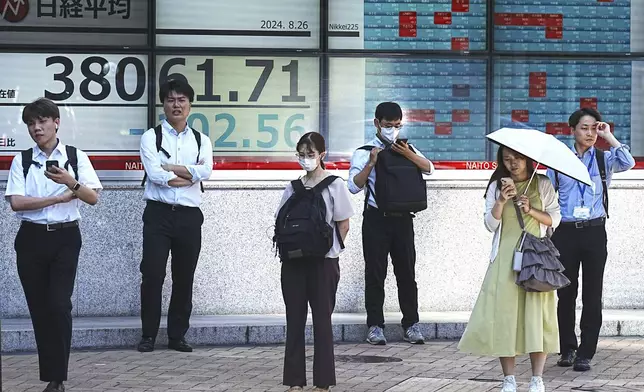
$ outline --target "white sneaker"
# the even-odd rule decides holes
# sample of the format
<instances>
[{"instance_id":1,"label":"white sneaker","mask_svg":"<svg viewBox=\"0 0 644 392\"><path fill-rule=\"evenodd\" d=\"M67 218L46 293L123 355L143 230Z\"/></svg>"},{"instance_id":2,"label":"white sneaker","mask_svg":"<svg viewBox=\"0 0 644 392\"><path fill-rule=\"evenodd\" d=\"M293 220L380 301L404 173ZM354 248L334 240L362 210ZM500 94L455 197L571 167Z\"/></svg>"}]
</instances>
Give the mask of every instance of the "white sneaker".
<instances>
[{"instance_id":1,"label":"white sneaker","mask_svg":"<svg viewBox=\"0 0 644 392\"><path fill-rule=\"evenodd\" d=\"M533 376L529 384L529 392L545 392L545 388L542 377Z\"/></svg>"},{"instance_id":2,"label":"white sneaker","mask_svg":"<svg viewBox=\"0 0 644 392\"><path fill-rule=\"evenodd\" d=\"M501 392L516 392L517 390L517 386L514 374L509 376L506 376L503 381Z\"/></svg>"}]
</instances>

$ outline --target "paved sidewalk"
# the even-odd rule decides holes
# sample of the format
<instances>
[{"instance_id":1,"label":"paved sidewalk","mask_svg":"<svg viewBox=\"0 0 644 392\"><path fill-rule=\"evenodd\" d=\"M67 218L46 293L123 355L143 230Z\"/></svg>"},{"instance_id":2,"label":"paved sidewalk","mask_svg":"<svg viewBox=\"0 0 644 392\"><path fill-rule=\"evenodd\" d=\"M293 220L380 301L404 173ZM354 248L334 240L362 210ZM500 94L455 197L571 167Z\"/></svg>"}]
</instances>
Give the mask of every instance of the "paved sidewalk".
<instances>
[{"instance_id":1,"label":"paved sidewalk","mask_svg":"<svg viewBox=\"0 0 644 392\"><path fill-rule=\"evenodd\" d=\"M72 352L70 364L70 381L66 384L68 392L177 391L286 391L281 384L283 346L258 346L198 347L193 353L187 354L160 349L152 353L141 354L133 350L92 351ZM468 356L457 352L456 341L435 341L419 346L397 343L376 347L365 344L340 344L336 347L338 385L334 391L409 391L471 392L498 391L501 378L497 359ZM601 341L592 372L582 373L556 367L554 356L549 358L545 375L547 391L644 391L644 338L605 338ZM3 391L13 392L42 391L45 384L38 382L37 357L34 353L2 356ZM529 360L523 356L518 362L517 377L521 384L520 391L526 391L530 375ZM364 363L370 360L380 360L380 363ZM310 372L312 365L310 357L307 366ZM312 347L308 347L308 355L312 355Z\"/></svg>"}]
</instances>

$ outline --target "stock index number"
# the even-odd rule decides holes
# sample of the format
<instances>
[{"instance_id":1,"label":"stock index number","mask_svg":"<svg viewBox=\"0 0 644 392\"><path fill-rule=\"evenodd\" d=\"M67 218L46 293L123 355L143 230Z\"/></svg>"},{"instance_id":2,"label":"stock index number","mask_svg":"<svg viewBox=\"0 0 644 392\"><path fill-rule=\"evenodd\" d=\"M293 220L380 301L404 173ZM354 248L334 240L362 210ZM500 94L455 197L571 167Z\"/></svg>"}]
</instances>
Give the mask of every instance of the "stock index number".
<instances>
[{"instance_id":1,"label":"stock index number","mask_svg":"<svg viewBox=\"0 0 644 392\"><path fill-rule=\"evenodd\" d=\"M203 72L203 80L204 90L203 94L197 94L196 101L209 102L221 102L223 97L219 94L215 94L215 60L211 58L196 66L197 71ZM245 59L245 66L248 68L261 68L262 70L248 99L248 102L257 102L260 98L263 91L275 67L275 61L268 59ZM299 60L291 60L288 64L281 67L282 72L289 73L289 78L288 95L282 95L281 102L306 102L306 97L299 94ZM172 68L180 65L186 67L186 59L181 57L176 57L166 61L160 69L158 81L159 85L170 79L181 80L188 82L187 78L180 72L170 73Z\"/></svg>"},{"instance_id":2,"label":"stock index number","mask_svg":"<svg viewBox=\"0 0 644 392\"><path fill-rule=\"evenodd\" d=\"M112 90L112 85L106 78L112 69L113 63L100 56L91 56L84 59L80 65L81 72L84 77L80 83L79 90L81 96L86 100L96 102L105 100L110 94ZM146 69L142 60L135 57L125 57L116 64L115 83L115 89L120 99L127 102L137 101L143 97L146 87ZM62 71L53 74L53 80L62 83L61 89L56 91L44 90L44 96L55 101L63 101L72 97L76 87L74 81L70 76L74 69L74 62L67 56L52 56L45 59L46 67L62 65ZM127 90L125 83L125 72L131 68L136 74L136 85L132 92ZM98 92L94 93L89 89L93 85L98 86Z\"/></svg>"}]
</instances>

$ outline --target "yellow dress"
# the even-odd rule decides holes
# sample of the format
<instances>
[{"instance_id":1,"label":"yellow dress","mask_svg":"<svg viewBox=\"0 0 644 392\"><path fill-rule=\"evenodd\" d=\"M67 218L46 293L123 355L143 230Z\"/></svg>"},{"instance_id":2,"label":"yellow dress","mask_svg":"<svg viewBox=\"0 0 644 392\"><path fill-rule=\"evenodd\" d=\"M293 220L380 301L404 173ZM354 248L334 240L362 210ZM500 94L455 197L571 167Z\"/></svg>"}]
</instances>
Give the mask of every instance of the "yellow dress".
<instances>
[{"instance_id":1,"label":"yellow dress","mask_svg":"<svg viewBox=\"0 0 644 392\"><path fill-rule=\"evenodd\" d=\"M493 263L489 265L483 284L468 324L458 346L459 350L472 354L499 357L510 357L534 352L559 353L558 325L556 307L556 295L554 291L542 293L536 292L527 292L515 284L516 273L512 269L514 251L521 234L521 230L512 201L504 206L502 217L502 228L498 253ZM527 193L532 207L541 210L542 204L538 189L538 178L535 176ZM526 230L536 236L540 236L540 223L529 215L523 214ZM529 182L516 183L518 193L522 194Z\"/></svg>"}]
</instances>

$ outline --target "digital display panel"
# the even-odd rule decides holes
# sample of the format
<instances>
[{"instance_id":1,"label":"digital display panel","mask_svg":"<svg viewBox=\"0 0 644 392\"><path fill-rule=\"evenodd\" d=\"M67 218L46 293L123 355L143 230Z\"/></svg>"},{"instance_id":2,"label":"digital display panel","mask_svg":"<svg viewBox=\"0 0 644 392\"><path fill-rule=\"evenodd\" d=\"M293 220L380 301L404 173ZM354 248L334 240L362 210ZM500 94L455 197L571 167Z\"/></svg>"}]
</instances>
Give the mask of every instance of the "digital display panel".
<instances>
[{"instance_id":1,"label":"digital display panel","mask_svg":"<svg viewBox=\"0 0 644 392\"><path fill-rule=\"evenodd\" d=\"M211 138L216 156L255 158L261 160L279 157L292 157L295 153L295 146L301 135L306 132L318 130L319 117L319 60L314 57L277 57L265 56L259 57L209 56L157 56L157 75L159 84L168 79L184 78L191 84L196 93L188 123ZM164 119L162 105L158 103L157 108L158 120Z\"/></svg>"},{"instance_id":2,"label":"digital display panel","mask_svg":"<svg viewBox=\"0 0 644 392\"><path fill-rule=\"evenodd\" d=\"M629 61L611 61L547 60L505 60L495 63L494 72L494 98L495 128L506 127L527 127L544 131L572 145L573 139L568 122L569 115L581 107L590 107L599 111L606 122L610 123L615 136L623 143L631 144L631 117L633 96L633 64ZM607 148L603 140L599 140L598 147Z\"/></svg>"},{"instance_id":3,"label":"digital display panel","mask_svg":"<svg viewBox=\"0 0 644 392\"><path fill-rule=\"evenodd\" d=\"M624 53L641 51L644 47L644 31L642 25L644 14L644 2L625 0L496 0L494 19L494 49L501 51L558 52L605 52Z\"/></svg>"},{"instance_id":4,"label":"digital display panel","mask_svg":"<svg viewBox=\"0 0 644 392\"><path fill-rule=\"evenodd\" d=\"M57 103L60 109L61 119L59 134L64 143L74 145L91 154L104 155L138 152L140 136L147 127L148 100L147 81L147 55L46 54L2 53L0 59L3 66L0 76L0 123L4 125L0 130L0 156L12 156L22 150L32 147L34 143L21 119L22 111L25 105L40 97L46 97Z\"/></svg>"},{"instance_id":5,"label":"digital display panel","mask_svg":"<svg viewBox=\"0 0 644 392\"><path fill-rule=\"evenodd\" d=\"M424 1L390 0L330 0L329 33L329 48L334 49L399 50L447 50L462 51L486 49L486 24L487 8L485 0L446 0Z\"/></svg>"},{"instance_id":6,"label":"digital display panel","mask_svg":"<svg viewBox=\"0 0 644 392\"><path fill-rule=\"evenodd\" d=\"M127 47L147 45L148 19L148 0L142 0L34 0L0 0L0 44L27 45L55 45L110 46Z\"/></svg>"},{"instance_id":7,"label":"digital display panel","mask_svg":"<svg viewBox=\"0 0 644 392\"><path fill-rule=\"evenodd\" d=\"M195 0L181 2L174 0L157 0L156 6L157 16L156 24L157 30L157 45L176 47L227 47L250 48L286 48L313 49L319 47L319 33L320 7L319 0L281 0L277 1L255 0L233 1Z\"/></svg>"},{"instance_id":8,"label":"digital display panel","mask_svg":"<svg viewBox=\"0 0 644 392\"><path fill-rule=\"evenodd\" d=\"M404 111L403 120L404 126L399 137L406 138L429 158L437 160L485 160L486 102L486 62L482 60L347 59L335 58L330 63L330 132L332 151L342 152L349 157L353 150L376 136L373 123L375 108L380 102L394 101L400 104ZM348 78L354 82L348 84Z\"/></svg>"}]
</instances>

